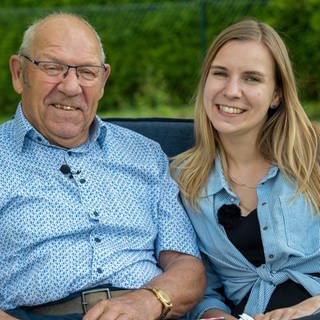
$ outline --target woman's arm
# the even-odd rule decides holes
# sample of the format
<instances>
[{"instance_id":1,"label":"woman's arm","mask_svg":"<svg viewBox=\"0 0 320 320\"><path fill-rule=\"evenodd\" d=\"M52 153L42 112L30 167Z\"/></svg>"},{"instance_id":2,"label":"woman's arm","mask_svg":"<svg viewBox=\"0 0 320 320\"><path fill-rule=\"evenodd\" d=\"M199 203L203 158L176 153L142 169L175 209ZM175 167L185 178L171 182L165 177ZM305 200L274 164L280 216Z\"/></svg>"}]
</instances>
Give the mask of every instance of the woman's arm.
<instances>
[{"instance_id":1,"label":"woman's arm","mask_svg":"<svg viewBox=\"0 0 320 320\"><path fill-rule=\"evenodd\" d=\"M218 309L208 309L202 316L203 320L204 319L212 317L222 317L227 320L234 320L238 319L236 318L222 310Z\"/></svg>"},{"instance_id":2,"label":"woman's arm","mask_svg":"<svg viewBox=\"0 0 320 320\"><path fill-rule=\"evenodd\" d=\"M310 315L317 312L320 308L320 296L317 296L310 298L303 301L293 306L285 308L276 309L265 314L260 314L255 316L254 319L256 320L260 320L283 319L289 319L287 320L295 319Z\"/></svg>"}]
</instances>

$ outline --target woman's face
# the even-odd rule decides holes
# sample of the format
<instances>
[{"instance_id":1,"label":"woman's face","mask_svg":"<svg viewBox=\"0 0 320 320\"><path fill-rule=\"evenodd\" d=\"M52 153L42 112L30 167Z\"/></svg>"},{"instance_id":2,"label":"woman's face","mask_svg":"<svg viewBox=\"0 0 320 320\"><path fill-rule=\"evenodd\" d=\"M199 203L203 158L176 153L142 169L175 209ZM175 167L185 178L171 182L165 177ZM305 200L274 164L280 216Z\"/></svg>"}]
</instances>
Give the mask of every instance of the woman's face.
<instances>
[{"instance_id":1,"label":"woman's face","mask_svg":"<svg viewBox=\"0 0 320 320\"><path fill-rule=\"evenodd\" d=\"M254 41L243 41L233 40L226 43L219 51L213 60L206 82L204 90L204 104L206 113L212 124L222 138L234 135L252 135L252 138L256 138L260 130L267 118L267 113L270 106L279 104L280 99L275 80L275 63L268 49L261 43Z\"/></svg>"}]
</instances>

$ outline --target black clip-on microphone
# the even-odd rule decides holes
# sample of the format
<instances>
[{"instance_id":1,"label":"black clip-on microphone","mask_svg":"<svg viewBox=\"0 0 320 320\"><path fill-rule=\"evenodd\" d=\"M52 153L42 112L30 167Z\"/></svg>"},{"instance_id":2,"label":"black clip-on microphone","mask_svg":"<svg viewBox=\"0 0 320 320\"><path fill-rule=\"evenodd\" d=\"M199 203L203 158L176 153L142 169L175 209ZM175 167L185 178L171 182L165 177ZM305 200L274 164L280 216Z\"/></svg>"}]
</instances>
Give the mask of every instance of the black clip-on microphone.
<instances>
[{"instance_id":1,"label":"black clip-on microphone","mask_svg":"<svg viewBox=\"0 0 320 320\"><path fill-rule=\"evenodd\" d=\"M80 172L82 171L78 170L74 172L72 172L70 166L66 164L63 164L62 166L61 164L60 171L65 175L69 174L69 177L70 179L74 177L72 176L75 174L80 174Z\"/></svg>"}]
</instances>

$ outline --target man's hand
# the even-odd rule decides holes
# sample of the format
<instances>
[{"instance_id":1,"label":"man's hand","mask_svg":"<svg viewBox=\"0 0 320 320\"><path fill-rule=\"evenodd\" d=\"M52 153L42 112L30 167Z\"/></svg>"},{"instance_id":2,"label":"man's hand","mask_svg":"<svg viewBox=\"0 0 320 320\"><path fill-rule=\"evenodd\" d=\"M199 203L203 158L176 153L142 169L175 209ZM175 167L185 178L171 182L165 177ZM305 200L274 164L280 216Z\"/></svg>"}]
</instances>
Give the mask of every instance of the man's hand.
<instances>
[{"instance_id":1,"label":"man's hand","mask_svg":"<svg viewBox=\"0 0 320 320\"><path fill-rule=\"evenodd\" d=\"M18 319L11 316L4 312L0 310L0 319L3 320L18 320Z\"/></svg>"},{"instance_id":2,"label":"man's hand","mask_svg":"<svg viewBox=\"0 0 320 320\"><path fill-rule=\"evenodd\" d=\"M200 260L192 256L172 251L162 251L160 254L159 263L164 272L145 285L163 290L172 299L173 307L169 313L168 318L177 318L182 316L198 303L202 297L206 286L206 279L203 265ZM147 320L159 319L163 308L162 304L151 291L138 289L109 300L102 301L90 309L83 319L84 320L143 320Z\"/></svg>"},{"instance_id":3,"label":"man's hand","mask_svg":"<svg viewBox=\"0 0 320 320\"><path fill-rule=\"evenodd\" d=\"M153 294L145 290L139 289L116 297L110 300L104 300L100 302L89 310L87 314L84 316L83 320L115 320L113 319L122 320L135 320L158 319L162 311L162 304L155 298Z\"/></svg>"}]
</instances>

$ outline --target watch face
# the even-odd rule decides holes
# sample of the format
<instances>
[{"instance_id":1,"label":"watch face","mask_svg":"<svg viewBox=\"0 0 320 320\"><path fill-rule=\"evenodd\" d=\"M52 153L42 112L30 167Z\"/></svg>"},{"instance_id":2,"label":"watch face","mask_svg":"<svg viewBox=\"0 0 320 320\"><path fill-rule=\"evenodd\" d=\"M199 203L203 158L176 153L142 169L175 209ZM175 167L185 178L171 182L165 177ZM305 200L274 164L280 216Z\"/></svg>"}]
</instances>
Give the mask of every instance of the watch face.
<instances>
[{"instance_id":1,"label":"watch face","mask_svg":"<svg viewBox=\"0 0 320 320\"><path fill-rule=\"evenodd\" d=\"M160 298L163 302L167 304L168 307L172 307L172 303L170 297L164 292L158 289L157 288L157 292Z\"/></svg>"}]
</instances>

